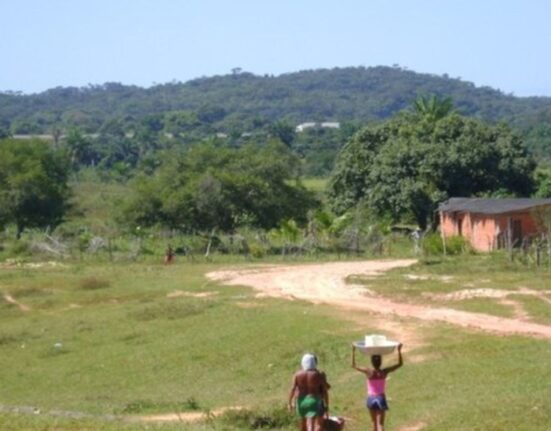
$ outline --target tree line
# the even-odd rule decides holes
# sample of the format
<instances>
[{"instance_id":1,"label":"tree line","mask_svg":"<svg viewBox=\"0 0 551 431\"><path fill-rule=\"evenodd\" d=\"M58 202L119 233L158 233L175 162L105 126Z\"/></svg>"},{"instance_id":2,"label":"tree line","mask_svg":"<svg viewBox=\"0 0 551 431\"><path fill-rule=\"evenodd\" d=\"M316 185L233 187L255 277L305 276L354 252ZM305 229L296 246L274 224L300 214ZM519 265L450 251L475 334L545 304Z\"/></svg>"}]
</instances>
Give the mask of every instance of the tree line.
<instances>
[{"instance_id":1,"label":"tree line","mask_svg":"<svg viewBox=\"0 0 551 431\"><path fill-rule=\"evenodd\" d=\"M435 210L438 203L452 196L549 196L551 173L544 169L538 169L534 158L527 150L520 135L505 124L493 124L461 115L454 108L450 100L434 96L430 98L419 98L414 105L386 121L361 127L343 144L331 173L327 192L321 199L303 186L301 181L304 162L293 145L300 141L284 123L275 124L270 134L259 140L233 142L213 139L174 143L158 135L145 146L132 148L132 143L118 124L111 124L95 142L73 131L57 145L37 140L23 141L0 139L0 226L16 225L18 235L29 227L52 228L62 222L69 206L70 191L69 179L77 180L83 163L91 163L104 145L105 153L101 153L105 172L117 170L117 163L132 164L133 170L127 183L128 192L113 218L127 229L153 227L166 228L184 232L234 232L244 226L264 231L278 229L286 235L303 228L314 243L322 238L330 244L338 233L347 236L349 243L357 242L365 220L389 225L407 222L422 228L435 227ZM106 137L128 143L129 147L104 143Z\"/></svg>"}]
</instances>

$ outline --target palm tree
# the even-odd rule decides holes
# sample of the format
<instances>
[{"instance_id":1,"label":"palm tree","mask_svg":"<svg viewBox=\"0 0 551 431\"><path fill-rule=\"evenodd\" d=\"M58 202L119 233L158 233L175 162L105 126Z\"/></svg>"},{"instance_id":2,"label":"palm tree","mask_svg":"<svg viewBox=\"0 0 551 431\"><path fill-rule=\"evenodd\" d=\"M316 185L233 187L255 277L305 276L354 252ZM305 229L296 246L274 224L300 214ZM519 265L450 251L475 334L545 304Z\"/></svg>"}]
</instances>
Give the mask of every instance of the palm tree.
<instances>
[{"instance_id":1,"label":"palm tree","mask_svg":"<svg viewBox=\"0 0 551 431\"><path fill-rule=\"evenodd\" d=\"M440 120L450 114L453 110L453 100L449 97L441 98L438 96L433 95L429 97L421 96L418 97L413 106L416 113L421 116L433 122Z\"/></svg>"}]
</instances>

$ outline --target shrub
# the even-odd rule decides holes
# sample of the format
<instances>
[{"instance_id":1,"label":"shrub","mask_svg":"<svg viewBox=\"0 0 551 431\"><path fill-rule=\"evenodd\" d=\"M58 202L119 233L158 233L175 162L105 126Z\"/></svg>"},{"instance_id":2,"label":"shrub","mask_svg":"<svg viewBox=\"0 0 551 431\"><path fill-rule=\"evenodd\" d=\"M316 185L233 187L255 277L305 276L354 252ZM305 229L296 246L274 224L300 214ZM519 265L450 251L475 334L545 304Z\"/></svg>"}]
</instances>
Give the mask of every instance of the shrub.
<instances>
[{"instance_id":1,"label":"shrub","mask_svg":"<svg viewBox=\"0 0 551 431\"><path fill-rule=\"evenodd\" d=\"M440 255L444 254L444 245L440 234L434 233L425 236L422 243L422 247L424 255ZM458 255L470 250L470 247L463 236L452 236L445 239L446 251L446 255Z\"/></svg>"},{"instance_id":2,"label":"shrub","mask_svg":"<svg viewBox=\"0 0 551 431\"><path fill-rule=\"evenodd\" d=\"M7 250L7 254L10 256L21 256L28 255L29 253L29 243L23 240L19 240L15 241L12 241Z\"/></svg>"},{"instance_id":3,"label":"shrub","mask_svg":"<svg viewBox=\"0 0 551 431\"><path fill-rule=\"evenodd\" d=\"M434 233L425 236L422 241L422 249L424 255L438 255L443 254L443 245L441 235Z\"/></svg>"},{"instance_id":4,"label":"shrub","mask_svg":"<svg viewBox=\"0 0 551 431\"><path fill-rule=\"evenodd\" d=\"M470 246L467 242L464 237L460 236L453 236L446 239L446 250L447 254L454 255L460 254L466 252L470 250Z\"/></svg>"},{"instance_id":5,"label":"shrub","mask_svg":"<svg viewBox=\"0 0 551 431\"><path fill-rule=\"evenodd\" d=\"M266 254L266 249L262 245L254 244L254 243L250 245L250 255L254 258L261 258L265 256Z\"/></svg>"}]
</instances>

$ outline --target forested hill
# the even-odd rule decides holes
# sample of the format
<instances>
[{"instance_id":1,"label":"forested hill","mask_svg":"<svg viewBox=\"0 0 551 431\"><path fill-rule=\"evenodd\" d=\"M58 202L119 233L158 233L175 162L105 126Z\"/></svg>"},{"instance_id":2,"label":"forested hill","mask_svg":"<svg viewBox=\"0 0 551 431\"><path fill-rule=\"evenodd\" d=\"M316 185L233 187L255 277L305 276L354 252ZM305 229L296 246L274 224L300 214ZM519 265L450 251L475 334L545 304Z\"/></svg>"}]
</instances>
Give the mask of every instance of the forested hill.
<instances>
[{"instance_id":1,"label":"forested hill","mask_svg":"<svg viewBox=\"0 0 551 431\"><path fill-rule=\"evenodd\" d=\"M493 121L502 120L523 128L542 122L551 123L551 98L543 97L519 98L488 87L477 87L472 83L449 77L418 73L397 67L351 67L303 71L275 76L259 76L237 70L228 75L195 79L184 83L174 82L146 88L110 83L79 88L71 87L58 87L38 94L24 95L6 92L0 94L0 128L8 129L13 133L47 133L55 126L77 125L87 132L96 132L105 121L116 117L130 120L161 112L180 110L194 110L203 121L222 126L236 122L272 121L285 118L293 122L332 120L338 121L383 119L410 105L418 95L434 94L451 97L460 112Z\"/></svg>"}]
</instances>

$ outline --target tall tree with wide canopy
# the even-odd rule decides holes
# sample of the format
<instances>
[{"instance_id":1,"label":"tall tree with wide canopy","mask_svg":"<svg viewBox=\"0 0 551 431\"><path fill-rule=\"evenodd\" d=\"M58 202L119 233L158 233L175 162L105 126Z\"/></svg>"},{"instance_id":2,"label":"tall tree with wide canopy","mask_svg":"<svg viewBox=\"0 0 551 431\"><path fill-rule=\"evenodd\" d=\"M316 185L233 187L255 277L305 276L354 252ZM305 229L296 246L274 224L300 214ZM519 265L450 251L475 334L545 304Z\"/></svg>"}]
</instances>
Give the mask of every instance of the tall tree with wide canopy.
<instances>
[{"instance_id":1,"label":"tall tree with wide canopy","mask_svg":"<svg viewBox=\"0 0 551 431\"><path fill-rule=\"evenodd\" d=\"M68 158L62 153L52 150L49 144L38 140L22 141L10 139L0 141L0 226L12 223L16 225L18 239L25 228L42 227L54 227L61 222L68 207L69 189L67 183L69 168Z\"/></svg>"},{"instance_id":2,"label":"tall tree with wide canopy","mask_svg":"<svg viewBox=\"0 0 551 431\"><path fill-rule=\"evenodd\" d=\"M306 190L297 180L298 176L299 160L285 145L278 141L272 141L261 147L252 144L236 149L205 142L180 151L176 150L167 153L161 166L150 176L140 176L132 182L134 192L123 209L121 218L125 224L146 226L158 224L174 228L208 231L215 229L230 231L241 225L254 226L268 229L277 226L282 220L291 219L305 223L308 210L314 207L316 203L312 193Z\"/></svg>"},{"instance_id":3,"label":"tall tree with wide canopy","mask_svg":"<svg viewBox=\"0 0 551 431\"><path fill-rule=\"evenodd\" d=\"M438 117L430 114L430 118L418 111L403 113L380 125L367 127L356 134L343 149L338 158L330 184L330 201L336 213L344 213L362 201L380 215L390 215L395 221L407 219L424 228L434 220L434 212L439 202L451 196L465 197L487 195L529 196L533 189L534 161L527 153L520 138L507 127L503 125L494 126L453 113Z\"/></svg>"}]
</instances>

